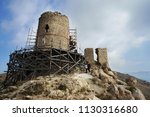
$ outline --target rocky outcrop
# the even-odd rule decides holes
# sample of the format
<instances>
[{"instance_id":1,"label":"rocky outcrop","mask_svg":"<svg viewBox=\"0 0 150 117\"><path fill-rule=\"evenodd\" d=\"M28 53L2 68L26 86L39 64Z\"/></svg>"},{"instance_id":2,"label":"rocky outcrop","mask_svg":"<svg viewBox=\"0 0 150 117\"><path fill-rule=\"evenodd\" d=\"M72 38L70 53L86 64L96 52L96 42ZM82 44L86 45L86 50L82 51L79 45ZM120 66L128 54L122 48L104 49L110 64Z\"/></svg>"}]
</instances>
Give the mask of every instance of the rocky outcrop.
<instances>
[{"instance_id":1,"label":"rocky outcrop","mask_svg":"<svg viewBox=\"0 0 150 117\"><path fill-rule=\"evenodd\" d=\"M10 86L5 89L1 91L0 99L63 99L67 100L76 99L98 99L95 95L93 90L90 87L90 86L87 81L89 80L89 77L93 77L91 75L83 74L71 74L67 75L64 75L56 76L52 78L49 78L49 76L45 76L45 77L42 76L35 79L36 80L31 80L18 87L14 86ZM82 78L83 76L87 78L84 79Z\"/></svg>"},{"instance_id":2,"label":"rocky outcrop","mask_svg":"<svg viewBox=\"0 0 150 117\"><path fill-rule=\"evenodd\" d=\"M0 99L50 99L50 100L54 99L61 100L59 99L68 100L73 100L71 99L80 100L94 100L101 99L106 100L104 99L119 100L131 100L135 99L138 100L145 99L145 98L141 91L134 85L128 85L129 81L127 79L127 83L123 81L117 79L116 73L112 71L110 72L114 74L109 74L107 73L101 68L98 69L98 65L92 68L95 68L94 70L92 69L92 75L85 73L76 73L65 75L59 75L54 77L48 76L42 76L35 78L37 79L31 80L26 82L21 85L14 86L10 86L5 89L1 90L0 95Z\"/></svg>"},{"instance_id":3,"label":"rocky outcrop","mask_svg":"<svg viewBox=\"0 0 150 117\"><path fill-rule=\"evenodd\" d=\"M91 66L91 72L89 73L84 73L79 70L74 71L74 73L58 75L56 76L40 76L33 80L29 80L29 81L23 83L19 83L19 84L14 86L10 86L0 91L0 99L48 99L53 100L51 99L61 100L59 99L68 100L93 100L97 99L106 100L144 100L145 98L142 92L137 87L137 80L136 80L131 77L128 78L124 81L118 79L118 77L117 73L111 70L108 66L104 64L103 66L95 62Z\"/></svg>"},{"instance_id":4,"label":"rocky outcrop","mask_svg":"<svg viewBox=\"0 0 150 117\"><path fill-rule=\"evenodd\" d=\"M101 84L105 85L106 90L105 93L99 96L102 99L116 99L131 100L135 99L137 100L141 100L145 99L145 98L141 91L136 87L137 81L136 79L130 78L126 79L126 82L122 81L117 78L117 73L113 71L105 64L103 66L98 64L94 64L92 67L91 74L97 78L100 85Z\"/></svg>"}]
</instances>

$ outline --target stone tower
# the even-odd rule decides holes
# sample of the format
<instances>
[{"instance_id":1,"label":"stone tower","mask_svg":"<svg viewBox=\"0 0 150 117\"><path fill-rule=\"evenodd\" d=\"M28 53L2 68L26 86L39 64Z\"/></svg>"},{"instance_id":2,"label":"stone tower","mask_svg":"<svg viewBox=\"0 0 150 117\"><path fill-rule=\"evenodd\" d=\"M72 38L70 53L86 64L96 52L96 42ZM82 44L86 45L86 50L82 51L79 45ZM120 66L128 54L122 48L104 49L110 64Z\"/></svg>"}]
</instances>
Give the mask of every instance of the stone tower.
<instances>
[{"instance_id":1,"label":"stone tower","mask_svg":"<svg viewBox=\"0 0 150 117\"><path fill-rule=\"evenodd\" d=\"M109 67L108 62L107 52L107 48L96 48L97 60L97 62L103 66L105 66Z\"/></svg>"},{"instance_id":2,"label":"stone tower","mask_svg":"<svg viewBox=\"0 0 150 117\"><path fill-rule=\"evenodd\" d=\"M84 53L85 58L86 62L90 63L91 64L95 63L94 62L94 57L93 48L85 48Z\"/></svg>"},{"instance_id":3,"label":"stone tower","mask_svg":"<svg viewBox=\"0 0 150 117\"><path fill-rule=\"evenodd\" d=\"M50 48L54 48L58 49L69 50L69 21L67 16L60 14L62 13L56 12L46 12L44 13L43 13L39 19L39 21L37 33L36 43L36 47L44 50Z\"/></svg>"}]
</instances>

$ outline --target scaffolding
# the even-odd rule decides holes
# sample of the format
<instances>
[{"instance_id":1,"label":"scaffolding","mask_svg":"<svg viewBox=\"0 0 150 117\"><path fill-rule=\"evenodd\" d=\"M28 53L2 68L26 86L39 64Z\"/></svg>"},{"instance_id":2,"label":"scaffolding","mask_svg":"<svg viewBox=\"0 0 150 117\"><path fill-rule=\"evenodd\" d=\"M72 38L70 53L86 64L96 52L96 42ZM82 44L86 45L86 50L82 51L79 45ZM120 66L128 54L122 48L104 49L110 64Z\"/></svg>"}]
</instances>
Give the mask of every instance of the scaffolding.
<instances>
[{"instance_id":1,"label":"scaffolding","mask_svg":"<svg viewBox=\"0 0 150 117\"><path fill-rule=\"evenodd\" d=\"M72 70L77 67L83 68L84 66L85 61L84 56L78 53L76 53L68 51L61 50L61 49L50 48L42 52L40 49L36 49L34 52L32 49L24 49L16 51L10 55L10 59L8 65L8 69L6 78L4 82L4 84L5 86L13 84L17 82L18 81L28 80L38 76L43 76L53 74L53 75L57 74L68 73Z\"/></svg>"},{"instance_id":2,"label":"scaffolding","mask_svg":"<svg viewBox=\"0 0 150 117\"><path fill-rule=\"evenodd\" d=\"M77 30L75 29L69 29L69 51L73 52L77 52ZM33 29L29 29L27 39L25 48L28 49L34 48L33 49L35 48L36 38L36 33ZM56 44L50 43L52 44L51 47L53 47L53 45L57 44L55 45L59 44L61 49L61 42L59 43L54 43Z\"/></svg>"},{"instance_id":3,"label":"scaffolding","mask_svg":"<svg viewBox=\"0 0 150 117\"><path fill-rule=\"evenodd\" d=\"M84 56L81 54L77 52L77 48L76 39L77 39L76 34L76 29L70 29L69 37L70 41L69 45L70 49L68 51L60 49L53 48L53 46L52 46L48 48L47 47L43 48L39 48L35 47L36 39L35 33L33 30L29 30L25 49L17 50L10 54L10 59L8 65L7 63L8 67L6 78L3 84L6 86L16 83L18 81L28 80L38 76L53 75L72 72L73 69L77 67L82 69L83 67L84 69L85 60ZM51 44L55 44L54 42Z\"/></svg>"},{"instance_id":4,"label":"scaffolding","mask_svg":"<svg viewBox=\"0 0 150 117\"><path fill-rule=\"evenodd\" d=\"M28 49L34 48L36 41L36 33L33 29L29 29L27 37L27 39L26 43L25 48Z\"/></svg>"},{"instance_id":5,"label":"scaffolding","mask_svg":"<svg viewBox=\"0 0 150 117\"><path fill-rule=\"evenodd\" d=\"M69 47L70 49L69 50L73 52L77 52L77 30L75 29L69 29Z\"/></svg>"}]
</instances>

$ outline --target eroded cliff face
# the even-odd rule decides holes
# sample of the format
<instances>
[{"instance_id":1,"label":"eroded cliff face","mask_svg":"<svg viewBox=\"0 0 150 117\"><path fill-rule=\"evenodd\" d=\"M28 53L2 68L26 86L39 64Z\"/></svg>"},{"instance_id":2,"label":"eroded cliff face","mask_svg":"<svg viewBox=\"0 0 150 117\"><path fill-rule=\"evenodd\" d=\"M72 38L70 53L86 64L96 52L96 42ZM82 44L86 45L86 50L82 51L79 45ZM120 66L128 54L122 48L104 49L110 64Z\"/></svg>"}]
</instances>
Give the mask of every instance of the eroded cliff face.
<instances>
[{"instance_id":1,"label":"eroded cliff face","mask_svg":"<svg viewBox=\"0 0 150 117\"><path fill-rule=\"evenodd\" d=\"M105 67L107 66L100 66L96 64L92 66L91 71L92 72L86 73L80 72L76 72L69 74L65 74L54 76L42 76L35 78L37 79L26 81L28 82L20 83L19 84L14 86L10 86L0 91L0 99L48 99L53 100L51 99L64 100L74 100L72 99L79 100L92 100L99 99L106 100L104 99L110 100L114 99L125 100L129 100L136 99L140 100L145 98L141 91L136 87L136 83L137 81L131 78L127 79L126 82L122 81L117 78L117 73L112 71L110 70L112 69Z\"/></svg>"}]
</instances>

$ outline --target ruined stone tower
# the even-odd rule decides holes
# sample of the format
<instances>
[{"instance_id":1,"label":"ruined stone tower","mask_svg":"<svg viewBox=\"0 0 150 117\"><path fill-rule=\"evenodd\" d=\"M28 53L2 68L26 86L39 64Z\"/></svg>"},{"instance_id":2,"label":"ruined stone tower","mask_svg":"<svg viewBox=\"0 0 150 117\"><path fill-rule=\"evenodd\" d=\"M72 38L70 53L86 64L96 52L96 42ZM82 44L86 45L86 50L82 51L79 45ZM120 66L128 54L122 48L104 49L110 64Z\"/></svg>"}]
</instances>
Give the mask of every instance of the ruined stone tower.
<instances>
[{"instance_id":1,"label":"ruined stone tower","mask_svg":"<svg viewBox=\"0 0 150 117\"><path fill-rule=\"evenodd\" d=\"M60 14L62 13L56 12L46 12L44 13L43 13L39 19L39 21L37 33L36 45L35 45L36 47L41 49L44 50L47 48L53 48L65 50L69 50L69 21L67 16Z\"/></svg>"},{"instance_id":2,"label":"ruined stone tower","mask_svg":"<svg viewBox=\"0 0 150 117\"><path fill-rule=\"evenodd\" d=\"M95 52L97 56L97 60L95 62L94 57L93 48L85 48L84 52L84 56L86 61L87 62L91 64L94 64L96 62L102 66L106 66L109 67L108 59L107 54L107 48L97 48L96 47Z\"/></svg>"},{"instance_id":3,"label":"ruined stone tower","mask_svg":"<svg viewBox=\"0 0 150 117\"><path fill-rule=\"evenodd\" d=\"M94 62L94 57L93 48L85 48L84 53L85 58L86 62L90 63L91 64L95 63Z\"/></svg>"},{"instance_id":4,"label":"ruined stone tower","mask_svg":"<svg viewBox=\"0 0 150 117\"><path fill-rule=\"evenodd\" d=\"M110 66L108 64L107 49L107 48L97 48L95 49L97 56L97 62L103 66L108 66L106 67Z\"/></svg>"},{"instance_id":5,"label":"ruined stone tower","mask_svg":"<svg viewBox=\"0 0 150 117\"><path fill-rule=\"evenodd\" d=\"M10 55L10 59L8 64L8 68L6 80L4 82L5 86L15 82L27 79L31 79L38 76L43 76L53 74L53 75L65 73L69 73L73 71L78 67L78 68L82 69L84 65L85 59L83 55L77 52L76 31L75 29L69 29L69 21L68 17L58 12L50 12L50 11L44 13L40 16L36 38L33 38L35 45L30 48L26 48L19 50L17 50ZM29 37L29 44L31 43Z\"/></svg>"}]
</instances>

